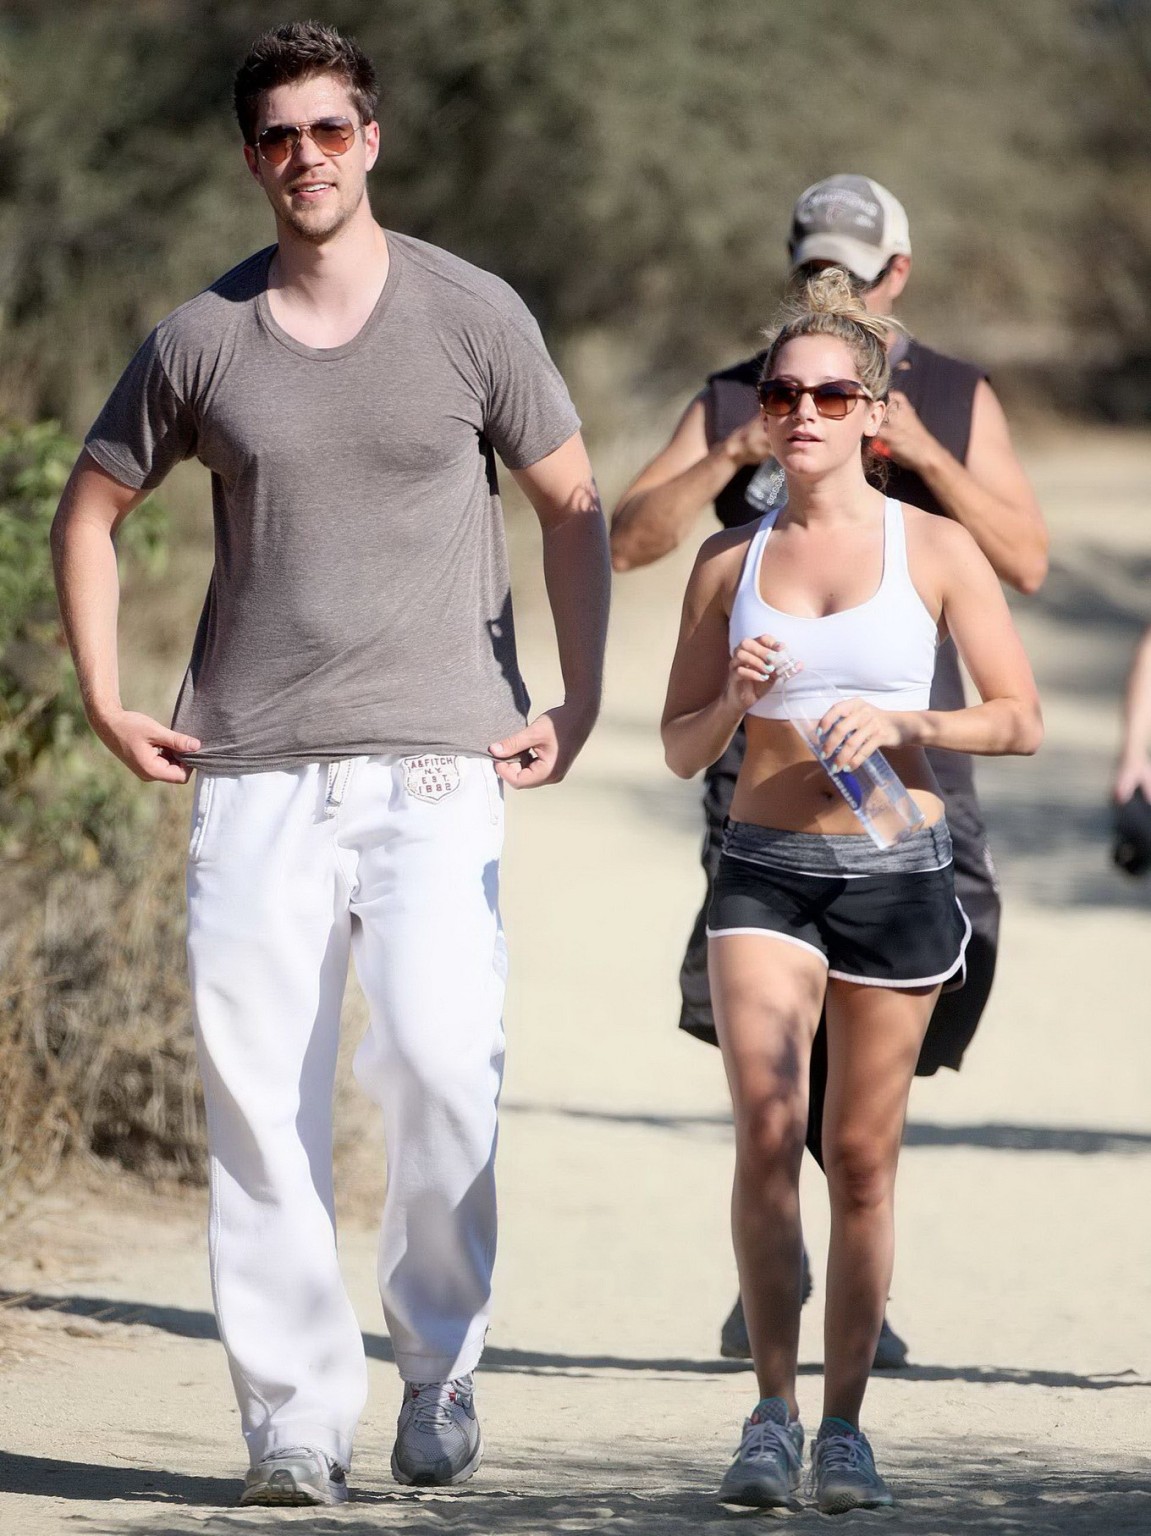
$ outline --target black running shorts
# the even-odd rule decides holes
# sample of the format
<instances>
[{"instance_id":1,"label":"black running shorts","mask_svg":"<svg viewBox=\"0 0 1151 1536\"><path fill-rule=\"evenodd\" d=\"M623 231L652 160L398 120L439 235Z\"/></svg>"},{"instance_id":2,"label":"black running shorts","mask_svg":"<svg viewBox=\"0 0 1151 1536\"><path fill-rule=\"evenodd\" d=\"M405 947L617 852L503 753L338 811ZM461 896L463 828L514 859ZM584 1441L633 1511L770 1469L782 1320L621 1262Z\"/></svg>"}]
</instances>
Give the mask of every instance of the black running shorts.
<instances>
[{"instance_id":1,"label":"black running shorts","mask_svg":"<svg viewBox=\"0 0 1151 1536\"><path fill-rule=\"evenodd\" d=\"M950 837L943 819L886 850L878 850L867 836L830 836L776 830L738 822L729 822L708 912L708 938L737 934L765 934L813 952L828 966L828 976L855 983L896 988L927 988L961 976L971 927L955 895Z\"/></svg>"}]
</instances>

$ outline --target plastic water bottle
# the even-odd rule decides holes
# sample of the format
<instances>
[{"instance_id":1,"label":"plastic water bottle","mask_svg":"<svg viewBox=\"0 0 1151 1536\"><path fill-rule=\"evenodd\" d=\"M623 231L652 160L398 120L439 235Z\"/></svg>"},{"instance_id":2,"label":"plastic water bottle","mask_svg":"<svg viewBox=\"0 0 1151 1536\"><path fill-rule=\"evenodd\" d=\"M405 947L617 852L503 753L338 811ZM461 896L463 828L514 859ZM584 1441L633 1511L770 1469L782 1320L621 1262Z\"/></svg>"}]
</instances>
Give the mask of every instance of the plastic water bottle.
<instances>
[{"instance_id":1,"label":"plastic water bottle","mask_svg":"<svg viewBox=\"0 0 1151 1536\"><path fill-rule=\"evenodd\" d=\"M818 727L820 721L835 703L845 697L823 675L800 666L785 654L777 664L779 680L776 684L787 716L877 847L884 850L907 837L924 824L924 815L880 750L874 751L863 763L850 771L839 768L825 756Z\"/></svg>"},{"instance_id":2,"label":"plastic water bottle","mask_svg":"<svg viewBox=\"0 0 1151 1536\"><path fill-rule=\"evenodd\" d=\"M745 489L745 501L761 515L785 505L788 498L785 472L774 458L770 456L761 462Z\"/></svg>"}]
</instances>

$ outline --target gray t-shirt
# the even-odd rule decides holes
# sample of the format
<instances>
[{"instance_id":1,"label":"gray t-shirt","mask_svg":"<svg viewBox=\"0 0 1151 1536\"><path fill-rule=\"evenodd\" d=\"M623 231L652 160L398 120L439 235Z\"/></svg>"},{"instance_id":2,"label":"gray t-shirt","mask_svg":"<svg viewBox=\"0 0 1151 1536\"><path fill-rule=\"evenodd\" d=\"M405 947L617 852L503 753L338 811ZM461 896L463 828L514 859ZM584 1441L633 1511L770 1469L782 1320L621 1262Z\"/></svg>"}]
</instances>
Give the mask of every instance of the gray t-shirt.
<instances>
[{"instance_id":1,"label":"gray t-shirt","mask_svg":"<svg viewBox=\"0 0 1151 1536\"><path fill-rule=\"evenodd\" d=\"M389 231L390 271L376 308L357 336L339 348L311 349L286 334L272 318L265 290L274 247L257 253L161 322L130 363L88 436L86 449L111 476L133 488L154 488L177 461L195 456L212 472L216 559L189 666L176 706L174 726L203 742L189 763L212 772L248 772L371 753L476 752L522 726L529 703L517 664L504 533L493 451L513 470L536 463L576 433L580 422L530 312L503 281L431 245Z\"/></svg>"}]
</instances>

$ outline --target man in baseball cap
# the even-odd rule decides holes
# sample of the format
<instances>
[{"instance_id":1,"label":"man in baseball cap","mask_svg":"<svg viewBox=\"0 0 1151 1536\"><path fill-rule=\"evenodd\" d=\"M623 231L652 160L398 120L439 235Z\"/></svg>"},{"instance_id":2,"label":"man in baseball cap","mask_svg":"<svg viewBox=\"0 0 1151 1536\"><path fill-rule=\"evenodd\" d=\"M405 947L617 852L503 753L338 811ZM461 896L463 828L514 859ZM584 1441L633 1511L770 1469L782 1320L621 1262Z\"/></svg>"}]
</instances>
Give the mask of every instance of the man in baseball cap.
<instances>
[{"instance_id":1,"label":"man in baseball cap","mask_svg":"<svg viewBox=\"0 0 1151 1536\"><path fill-rule=\"evenodd\" d=\"M1011 444L1004 413L982 369L940 353L900 331L888 341L893 373L888 415L876 445L888 458L886 490L893 498L954 519L970 530L1004 582L1027 594L1036 591L1046 574L1047 538L1040 510ZM629 485L612 516L613 567L623 572L652 562L687 539L709 501L723 526L735 527L769 511L781 477L773 474L756 392L762 361L761 352L710 376L682 415L669 442ZM890 191L862 174L835 174L805 189L794 207L788 244L791 277L799 283L815 269L835 264L846 269L871 312L891 314L911 275L911 245L907 213ZM957 893L973 926L965 986L942 995L934 1011L916 1070L928 1076L943 1066L958 1069L990 993L997 952L999 895L969 758L959 753L928 753L943 793L953 842ZM681 1029L717 1044L707 979L705 898L681 968ZM722 758L705 773L704 809L707 826L703 863L710 887L744 746L742 730ZM808 1147L821 1164L822 1105L826 1083L826 1037L822 1026L813 1046ZM955 646L948 640L939 649L931 707L956 708L964 702ZM737 1358L751 1353L739 1301L720 1335L722 1353ZM906 1361L906 1348L885 1322L876 1357L877 1367L897 1368Z\"/></svg>"},{"instance_id":2,"label":"man in baseball cap","mask_svg":"<svg viewBox=\"0 0 1151 1536\"><path fill-rule=\"evenodd\" d=\"M833 176L806 189L795 205L788 247L792 271L813 261L840 265L866 284L875 282L894 255L911 256L909 225L905 209L889 191L867 177L847 174Z\"/></svg>"},{"instance_id":3,"label":"man in baseball cap","mask_svg":"<svg viewBox=\"0 0 1151 1536\"><path fill-rule=\"evenodd\" d=\"M1147 627L1136 647L1129 670L1124 699L1121 748L1113 790L1113 862L1131 876L1144 876L1151 867L1151 627Z\"/></svg>"}]
</instances>

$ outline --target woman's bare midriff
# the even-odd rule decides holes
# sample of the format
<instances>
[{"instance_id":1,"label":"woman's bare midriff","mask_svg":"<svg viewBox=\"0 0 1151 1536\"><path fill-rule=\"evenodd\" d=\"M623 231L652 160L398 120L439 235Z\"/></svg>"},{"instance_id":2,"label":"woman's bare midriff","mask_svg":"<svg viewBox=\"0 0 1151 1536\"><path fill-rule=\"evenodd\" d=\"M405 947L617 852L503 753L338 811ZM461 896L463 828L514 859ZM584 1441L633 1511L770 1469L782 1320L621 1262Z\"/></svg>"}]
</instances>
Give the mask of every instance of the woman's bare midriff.
<instances>
[{"instance_id":1,"label":"woman's bare midriff","mask_svg":"<svg viewBox=\"0 0 1151 1536\"><path fill-rule=\"evenodd\" d=\"M731 810L731 819L776 829L837 835L867 834L823 769L815 760L790 722L748 717L746 721L747 750L736 785ZM928 826L939 820L944 812L939 788L922 748L886 748L883 753L922 811Z\"/></svg>"}]
</instances>

